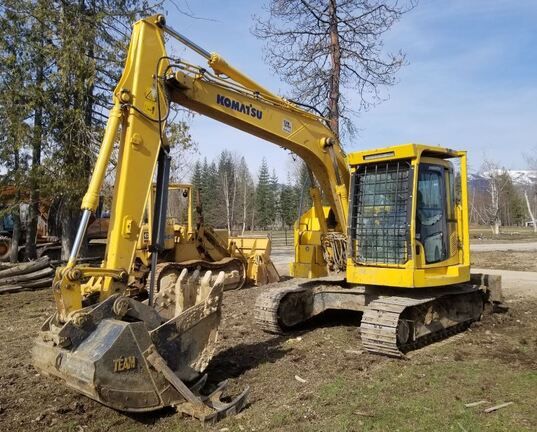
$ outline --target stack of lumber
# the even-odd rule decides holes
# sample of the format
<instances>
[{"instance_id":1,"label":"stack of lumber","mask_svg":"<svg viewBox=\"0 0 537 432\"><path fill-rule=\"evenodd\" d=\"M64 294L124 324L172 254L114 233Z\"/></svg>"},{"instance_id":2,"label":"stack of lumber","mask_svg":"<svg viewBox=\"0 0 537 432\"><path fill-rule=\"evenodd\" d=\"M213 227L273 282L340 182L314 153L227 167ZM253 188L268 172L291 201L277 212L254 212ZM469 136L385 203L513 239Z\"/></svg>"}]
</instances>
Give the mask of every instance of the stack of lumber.
<instances>
[{"instance_id":1,"label":"stack of lumber","mask_svg":"<svg viewBox=\"0 0 537 432\"><path fill-rule=\"evenodd\" d=\"M13 264L0 264L0 294L29 290L33 290L51 287L54 274L54 270L50 262L49 258L45 256L34 261L25 263Z\"/></svg>"}]
</instances>

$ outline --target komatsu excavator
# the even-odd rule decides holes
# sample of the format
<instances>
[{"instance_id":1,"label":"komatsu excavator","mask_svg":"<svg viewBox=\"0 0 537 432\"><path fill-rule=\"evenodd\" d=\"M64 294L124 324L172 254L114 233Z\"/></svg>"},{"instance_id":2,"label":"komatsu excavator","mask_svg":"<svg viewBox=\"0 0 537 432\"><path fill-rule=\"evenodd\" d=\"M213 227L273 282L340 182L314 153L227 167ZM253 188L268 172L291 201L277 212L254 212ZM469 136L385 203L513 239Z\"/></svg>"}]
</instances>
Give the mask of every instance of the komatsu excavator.
<instances>
[{"instance_id":1,"label":"komatsu excavator","mask_svg":"<svg viewBox=\"0 0 537 432\"><path fill-rule=\"evenodd\" d=\"M221 310L223 274L213 283L209 274L199 283L199 273L189 278L184 269L175 283L161 288L151 273L148 302L141 302L125 295L155 168L157 181L152 229L151 268L155 268L164 247L169 159L164 129L172 102L292 151L306 162L312 181L311 194L313 205L296 223L294 237L295 258L290 271L295 278L315 279L279 289L268 289L256 302L257 321L268 331L280 332L328 309L349 309L363 312L361 338L367 350L397 356L418 345L459 330L479 319L487 302L500 300L490 294L500 281L485 277L470 279L466 152L433 146L410 144L345 155L325 119L286 99L277 96L230 65L221 56L209 52L168 26L162 14L141 20L134 25L124 73L114 92L114 103L89 187L82 203L82 218L68 264L57 271L53 286L57 312L45 322L33 352L34 362L39 369L57 376L86 395L121 411L147 411L169 405L202 418L215 418L242 408L244 393L227 405L218 400L221 389L209 397L199 396L200 381L193 384L212 356ZM91 214L97 208L99 192L120 124L121 134L113 206L105 260L99 269L77 265L78 252ZM196 66L167 55L165 47L165 35L180 41L208 61L209 68ZM323 277L338 272L346 277L339 283ZM452 160L460 165L457 176Z\"/></svg>"}]
</instances>

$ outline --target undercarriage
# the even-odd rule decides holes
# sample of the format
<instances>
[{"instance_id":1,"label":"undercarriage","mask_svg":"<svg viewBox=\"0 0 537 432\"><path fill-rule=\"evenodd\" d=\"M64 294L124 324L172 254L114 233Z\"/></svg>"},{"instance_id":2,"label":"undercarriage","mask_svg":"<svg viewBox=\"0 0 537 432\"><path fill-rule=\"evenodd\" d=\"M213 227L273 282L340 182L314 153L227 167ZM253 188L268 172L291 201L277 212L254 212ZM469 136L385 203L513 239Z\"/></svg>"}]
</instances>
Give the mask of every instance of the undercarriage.
<instances>
[{"instance_id":1,"label":"undercarriage","mask_svg":"<svg viewBox=\"0 0 537 432\"><path fill-rule=\"evenodd\" d=\"M257 298L255 308L256 322L265 331L278 334L291 329L328 310L341 310L361 312L361 337L364 348L369 352L401 358L407 352L464 330L472 323L480 320L484 311L502 309L501 280L498 276L475 274L469 283L426 289L398 289L376 286L349 285L342 281L328 279L300 282L293 286L270 290L263 293Z\"/></svg>"}]
</instances>

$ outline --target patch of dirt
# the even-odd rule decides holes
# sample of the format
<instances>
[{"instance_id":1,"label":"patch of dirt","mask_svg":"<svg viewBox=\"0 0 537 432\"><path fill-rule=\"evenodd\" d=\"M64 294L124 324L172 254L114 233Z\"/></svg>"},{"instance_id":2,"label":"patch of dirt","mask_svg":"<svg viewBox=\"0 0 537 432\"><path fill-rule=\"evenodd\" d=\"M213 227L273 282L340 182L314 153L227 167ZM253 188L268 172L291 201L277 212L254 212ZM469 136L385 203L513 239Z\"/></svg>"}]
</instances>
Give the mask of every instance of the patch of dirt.
<instances>
[{"instance_id":1,"label":"patch of dirt","mask_svg":"<svg viewBox=\"0 0 537 432\"><path fill-rule=\"evenodd\" d=\"M312 387L350 376L367 382L377 368L401 367L401 361L362 352L358 325L360 316L353 314L332 314L285 336L269 335L259 330L254 324L253 307L256 298L263 288L252 288L225 293L223 316L218 351L207 370L212 384L224 379L230 379L229 393L236 394L250 386L250 407L233 420L248 430L256 429L276 408L301 406L314 397ZM53 310L52 294L49 290L0 296L0 419L1 429L15 432L33 430L82 431L129 430L152 431L176 430L189 431L199 430L199 422L189 419L180 419L171 409L143 415L127 415L107 408L66 388L57 379L40 376L31 365L31 346L41 324ZM514 367L537 368L537 325L533 317L537 316L537 301L512 304L508 313L487 318L469 330L463 338L443 348L450 347L451 358L457 361L472 357L497 357ZM419 351L409 361L426 361L434 352L425 348L421 355ZM218 430L225 426L219 424L206 430Z\"/></svg>"},{"instance_id":2,"label":"patch of dirt","mask_svg":"<svg viewBox=\"0 0 537 432\"><path fill-rule=\"evenodd\" d=\"M498 269L524 271L535 272L537 271L537 252L533 251L515 251L510 250L506 251L476 252L471 252L471 265L477 268Z\"/></svg>"}]
</instances>

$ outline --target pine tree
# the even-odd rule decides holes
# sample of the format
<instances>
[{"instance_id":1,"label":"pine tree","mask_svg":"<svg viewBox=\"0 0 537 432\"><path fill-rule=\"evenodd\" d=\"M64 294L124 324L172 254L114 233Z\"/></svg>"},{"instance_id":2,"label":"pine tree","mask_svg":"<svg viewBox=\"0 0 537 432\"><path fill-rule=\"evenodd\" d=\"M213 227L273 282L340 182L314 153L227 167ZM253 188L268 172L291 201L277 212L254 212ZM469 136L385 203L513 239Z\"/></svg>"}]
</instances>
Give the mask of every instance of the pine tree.
<instances>
[{"instance_id":1,"label":"pine tree","mask_svg":"<svg viewBox=\"0 0 537 432\"><path fill-rule=\"evenodd\" d=\"M280 195L280 207L279 205L280 212L280 216L281 224L283 229L289 229L293 227L293 225L297 218L297 214L299 205L299 201L298 188L291 184L289 180L287 184L282 185Z\"/></svg>"},{"instance_id":2,"label":"pine tree","mask_svg":"<svg viewBox=\"0 0 537 432\"><path fill-rule=\"evenodd\" d=\"M191 178L191 182L193 190L194 194L195 193L199 190L201 191L202 186L203 182L203 178L202 165L198 159L194 164L193 173Z\"/></svg>"},{"instance_id":3,"label":"pine tree","mask_svg":"<svg viewBox=\"0 0 537 432\"><path fill-rule=\"evenodd\" d=\"M274 168L270 180L271 191L270 200L270 213L272 216L271 225L277 224L279 218L280 212L280 187L277 175Z\"/></svg>"},{"instance_id":4,"label":"pine tree","mask_svg":"<svg viewBox=\"0 0 537 432\"><path fill-rule=\"evenodd\" d=\"M21 16L11 7L11 2L7 2L0 20L0 116L2 120L0 124L0 156L2 164L7 171L4 180L9 186L14 188L14 199L3 212L10 214L13 223L12 246L10 260L15 263L18 259L18 248L23 228L20 216L20 203L27 178L27 165L24 150L30 135L30 127L25 120L31 115L28 102L29 97L26 85L26 74L29 67L28 58L23 46L19 42L19 36L29 33L28 26Z\"/></svg>"},{"instance_id":5,"label":"pine tree","mask_svg":"<svg viewBox=\"0 0 537 432\"><path fill-rule=\"evenodd\" d=\"M266 159L263 157L258 176L258 182L256 190L256 216L257 226L262 229L267 229L272 223L274 215L273 194L271 188L271 182L268 165Z\"/></svg>"},{"instance_id":6,"label":"pine tree","mask_svg":"<svg viewBox=\"0 0 537 432\"><path fill-rule=\"evenodd\" d=\"M301 163L299 169L298 175L295 181L294 187L296 192L298 205L296 209L296 220L313 205L309 191L311 187L311 182L310 177L308 173L308 169L305 163Z\"/></svg>"}]
</instances>

